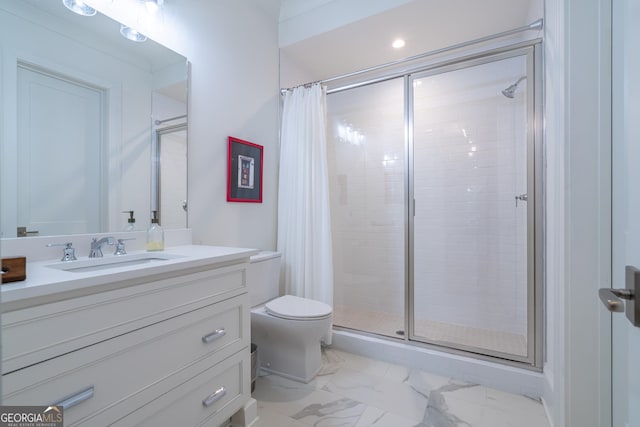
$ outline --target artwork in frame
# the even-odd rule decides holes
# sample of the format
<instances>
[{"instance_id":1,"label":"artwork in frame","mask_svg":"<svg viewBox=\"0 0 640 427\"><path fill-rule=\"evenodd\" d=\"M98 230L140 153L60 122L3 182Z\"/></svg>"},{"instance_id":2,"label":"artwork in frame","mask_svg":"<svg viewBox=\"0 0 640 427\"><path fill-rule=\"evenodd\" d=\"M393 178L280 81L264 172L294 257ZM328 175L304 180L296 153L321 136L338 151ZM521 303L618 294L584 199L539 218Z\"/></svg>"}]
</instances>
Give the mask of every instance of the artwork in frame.
<instances>
[{"instance_id":1,"label":"artwork in frame","mask_svg":"<svg viewBox=\"0 0 640 427\"><path fill-rule=\"evenodd\" d=\"M263 152L263 146L259 145L230 136L228 139L228 171L227 194L227 201L234 202L239 202L262 203Z\"/></svg>"}]
</instances>

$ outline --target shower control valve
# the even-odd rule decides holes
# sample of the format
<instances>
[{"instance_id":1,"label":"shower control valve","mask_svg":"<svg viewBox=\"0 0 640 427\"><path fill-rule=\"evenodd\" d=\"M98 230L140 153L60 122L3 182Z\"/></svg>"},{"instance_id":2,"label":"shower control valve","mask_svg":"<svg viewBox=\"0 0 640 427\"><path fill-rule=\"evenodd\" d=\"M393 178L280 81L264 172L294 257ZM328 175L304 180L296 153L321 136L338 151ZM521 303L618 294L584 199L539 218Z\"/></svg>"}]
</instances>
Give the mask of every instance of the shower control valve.
<instances>
[{"instance_id":1,"label":"shower control valve","mask_svg":"<svg viewBox=\"0 0 640 427\"><path fill-rule=\"evenodd\" d=\"M518 200L526 202L528 199L527 193L523 193L525 194L516 195L515 198L515 204L516 208L518 205Z\"/></svg>"}]
</instances>

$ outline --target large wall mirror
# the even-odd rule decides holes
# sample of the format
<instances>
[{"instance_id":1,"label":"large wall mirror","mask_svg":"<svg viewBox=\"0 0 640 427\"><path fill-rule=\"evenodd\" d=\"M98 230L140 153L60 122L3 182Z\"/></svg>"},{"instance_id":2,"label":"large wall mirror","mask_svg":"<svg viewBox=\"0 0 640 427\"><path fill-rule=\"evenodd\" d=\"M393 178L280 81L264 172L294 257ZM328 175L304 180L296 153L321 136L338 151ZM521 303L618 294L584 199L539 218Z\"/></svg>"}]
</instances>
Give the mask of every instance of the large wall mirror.
<instances>
[{"instance_id":1,"label":"large wall mirror","mask_svg":"<svg viewBox=\"0 0 640 427\"><path fill-rule=\"evenodd\" d=\"M124 231L127 226L128 211L134 211L136 229L145 230L149 225L152 210L158 210L161 223L165 228L187 228L187 202L186 187L188 62L186 58L151 40L136 42L123 38L120 24L99 13L93 16L80 16L66 9L61 0L0 0L0 198L0 225L3 238L37 235L41 236Z\"/></svg>"}]
</instances>

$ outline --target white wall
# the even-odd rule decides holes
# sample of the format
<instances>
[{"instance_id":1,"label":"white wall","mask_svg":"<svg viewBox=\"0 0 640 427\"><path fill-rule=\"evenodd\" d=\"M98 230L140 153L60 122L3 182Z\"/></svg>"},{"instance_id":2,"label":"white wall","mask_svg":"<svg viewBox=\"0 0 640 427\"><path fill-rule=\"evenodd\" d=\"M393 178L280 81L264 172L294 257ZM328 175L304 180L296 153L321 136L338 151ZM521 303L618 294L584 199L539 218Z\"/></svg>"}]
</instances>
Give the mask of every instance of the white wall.
<instances>
[{"instance_id":1,"label":"white wall","mask_svg":"<svg viewBox=\"0 0 640 427\"><path fill-rule=\"evenodd\" d=\"M394 8L413 0L307 0L303 2L296 0L283 0L280 16L279 35L279 45L283 47L322 33L333 30L353 22Z\"/></svg>"},{"instance_id":2,"label":"white wall","mask_svg":"<svg viewBox=\"0 0 640 427\"><path fill-rule=\"evenodd\" d=\"M186 114L187 112L187 107L184 102L155 91L152 94L152 102L153 120L162 120L171 118ZM177 119L158 125L153 126L157 128L161 128L166 126L184 123L187 119Z\"/></svg>"},{"instance_id":3,"label":"white wall","mask_svg":"<svg viewBox=\"0 0 640 427\"><path fill-rule=\"evenodd\" d=\"M211 2L187 0L183 1L167 1L159 18L147 24L147 35L186 56L191 61L191 86L189 104L189 226L193 229L194 243L275 249L276 235L279 83L278 78L278 16L270 15L257 5L258 1L241 1L226 0ZM226 202L227 136L234 136L264 146L263 204ZM88 2L109 15L127 23L137 22L138 16L132 16L126 2L110 2L96 0Z\"/></svg>"},{"instance_id":4,"label":"white wall","mask_svg":"<svg viewBox=\"0 0 640 427\"><path fill-rule=\"evenodd\" d=\"M280 73L279 77L280 81L280 86L284 88L297 86L297 85L313 81L313 73L301 67L300 64L290 58L286 50L280 49Z\"/></svg>"}]
</instances>

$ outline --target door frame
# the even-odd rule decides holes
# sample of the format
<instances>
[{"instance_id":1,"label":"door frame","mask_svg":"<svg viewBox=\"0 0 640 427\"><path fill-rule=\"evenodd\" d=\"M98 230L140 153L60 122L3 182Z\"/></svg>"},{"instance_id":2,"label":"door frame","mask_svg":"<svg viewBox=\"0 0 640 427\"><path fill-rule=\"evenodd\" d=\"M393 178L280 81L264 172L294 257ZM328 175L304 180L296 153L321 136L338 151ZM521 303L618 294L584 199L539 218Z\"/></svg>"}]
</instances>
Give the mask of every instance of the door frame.
<instances>
[{"instance_id":1,"label":"door frame","mask_svg":"<svg viewBox=\"0 0 640 427\"><path fill-rule=\"evenodd\" d=\"M543 399L553 426L583 426L606 427L611 425L611 316L601 305L597 295L598 288L610 286L611 272L611 0L545 0L545 136L547 151L547 263L546 270L548 318L547 354L544 365L545 386Z\"/></svg>"}]
</instances>

